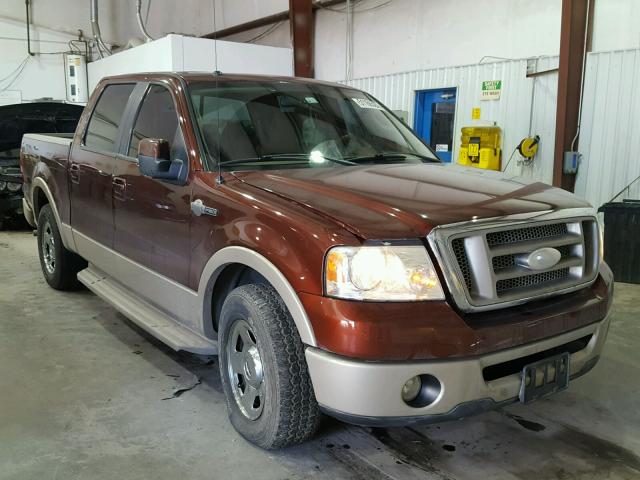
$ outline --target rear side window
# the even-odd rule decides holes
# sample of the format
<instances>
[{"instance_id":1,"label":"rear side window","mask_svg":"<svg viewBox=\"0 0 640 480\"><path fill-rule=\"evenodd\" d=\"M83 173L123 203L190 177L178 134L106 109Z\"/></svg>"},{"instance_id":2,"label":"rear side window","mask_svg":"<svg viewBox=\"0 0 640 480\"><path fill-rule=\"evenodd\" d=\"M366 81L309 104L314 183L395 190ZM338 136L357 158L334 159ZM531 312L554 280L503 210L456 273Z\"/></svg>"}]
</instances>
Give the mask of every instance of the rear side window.
<instances>
[{"instance_id":1,"label":"rear side window","mask_svg":"<svg viewBox=\"0 0 640 480\"><path fill-rule=\"evenodd\" d=\"M116 148L115 143L118 130L125 109L129 98L136 84L113 84L106 87L97 103L90 120L85 137L85 146L90 149L102 152L115 152Z\"/></svg>"},{"instance_id":2,"label":"rear side window","mask_svg":"<svg viewBox=\"0 0 640 480\"><path fill-rule=\"evenodd\" d=\"M138 145L141 140L147 138L164 139L169 143L171 150L171 160L178 158L185 158L185 152L184 142L178 120L175 104L169 90L162 86L152 85L145 96L136 119L131 138L128 155L134 158L138 157Z\"/></svg>"}]
</instances>

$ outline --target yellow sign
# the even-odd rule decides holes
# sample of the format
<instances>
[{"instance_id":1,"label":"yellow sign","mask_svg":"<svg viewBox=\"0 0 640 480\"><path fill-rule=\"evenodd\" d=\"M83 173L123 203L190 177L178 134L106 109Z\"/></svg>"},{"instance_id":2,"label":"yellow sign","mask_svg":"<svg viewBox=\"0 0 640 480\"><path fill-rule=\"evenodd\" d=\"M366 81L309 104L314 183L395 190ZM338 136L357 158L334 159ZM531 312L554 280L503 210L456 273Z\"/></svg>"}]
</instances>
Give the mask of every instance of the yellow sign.
<instances>
[{"instance_id":1,"label":"yellow sign","mask_svg":"<svg viewBox=\"0 0 640 480\"><path fill-rule=\"evenodd\" d=\"M479 107L475 107L473 108L472 109L472 120L479 120L481 116L481 110Z\"/></svg>"},{"instance_id":2,"label":"yellow sign","mask_svg":"<svg viewBox=\"0 0 640 480\"><path fill-rule=\"evenodd\" d=\"M478 157L479 155L479 144L477 143L470 143L468 146L468 156L471 157Z\"/></svg>"}]
</instances>

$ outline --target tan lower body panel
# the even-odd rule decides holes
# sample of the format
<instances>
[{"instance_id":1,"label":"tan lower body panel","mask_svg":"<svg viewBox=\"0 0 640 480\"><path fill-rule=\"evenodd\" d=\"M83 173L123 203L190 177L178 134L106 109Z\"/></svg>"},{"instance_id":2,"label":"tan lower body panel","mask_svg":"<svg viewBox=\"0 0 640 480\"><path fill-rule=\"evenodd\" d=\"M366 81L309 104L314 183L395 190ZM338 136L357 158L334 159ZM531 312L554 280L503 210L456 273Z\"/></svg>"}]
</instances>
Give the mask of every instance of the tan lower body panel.
<instances>
[{"instance_id":1,"label":"tan lower body panel","mask_svg":"<svg viewBox=\"0 0 640 480\"><path fill-rule=\"evenodd\" d=\"M206 338L182 326L164 313L151 305L135 296L125 287L90 265L89 267L78 274L78 278L85 286L126 316L139 326L175 350L183 350L206 355L218 354L217 341Z\"/></svg>"},{"instance_id":2,"label":"tan lower body panel","mask_svg":"<svg viewBox=\"0 0 640 480\"><path fill-rule=\"evenodd\" d=\"M490 381L485 381L483 375L484 368L542 352L590 335L591 338L585 348L572 354L570 360L570 374L575 376L598 357L602 349L609 327L609 318L600 322L542 341L482 356L465 359L386 363L365 362L340 357L316 348L308 348L305 353L316 397L320 405L329 410L355 416L372 417L409 417L447 414L461 404L488 399L498 403L518 398L521 382L520 374L509 375ZM431 374L440 380L442 388L438 397L428 406L416 408L408 405L402 400L401 391L405 382L415 375Z\"/></svg>"}]
</instances>

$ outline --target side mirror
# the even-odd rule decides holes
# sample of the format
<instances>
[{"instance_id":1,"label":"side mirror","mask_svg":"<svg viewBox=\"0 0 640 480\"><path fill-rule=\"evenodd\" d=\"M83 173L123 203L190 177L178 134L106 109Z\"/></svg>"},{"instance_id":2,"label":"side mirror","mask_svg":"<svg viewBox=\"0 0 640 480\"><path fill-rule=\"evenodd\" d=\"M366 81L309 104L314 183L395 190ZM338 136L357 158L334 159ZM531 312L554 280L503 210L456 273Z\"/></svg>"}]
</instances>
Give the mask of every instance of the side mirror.
<instances>
[{"instance_id":1,"label":"side mirror","mask_svg":"<svg viewBox=\"0 0 640 480\"><path fill-rule=\"evenodd\" d=\"M140 172L144 175L156 179L171 181L183 181L185 171L183 161L178 159L173 161L170 160L171 151L168 141L163 139L145 138L140 141L138 147L138 163Z\"/></svg>"}]
</instances>

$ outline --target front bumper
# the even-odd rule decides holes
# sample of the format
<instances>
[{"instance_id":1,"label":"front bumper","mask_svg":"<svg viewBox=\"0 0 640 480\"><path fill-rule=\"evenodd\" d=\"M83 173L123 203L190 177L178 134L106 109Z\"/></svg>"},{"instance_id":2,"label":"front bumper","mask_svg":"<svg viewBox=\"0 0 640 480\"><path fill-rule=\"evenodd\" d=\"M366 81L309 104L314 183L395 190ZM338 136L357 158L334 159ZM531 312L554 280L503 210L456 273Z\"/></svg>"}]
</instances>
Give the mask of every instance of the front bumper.
<instances>
[{"instance_id":1,"label":"front bumper","mask_svg":"<svg viewBox=\"0 0 640 480\"><path fill-rule=\"evenodd\" d=\"M316 397L321 407L329 414L351 423L363 425L402 425L435 422L464 417L492 408L517 401L521 382L519 372L486 381L483 371L488 367L502 365L515 360L549 350L561 348L566 344L590 337L586 346L572 354L570 360L570 376L575 378L585 373L595 365L602 350L608 331L610 321L608 317L601 321L548 339L485 355L464 359L409 362L387 362L381 363L358 361L341 357L313 347L306 349L306 358ZM401 391L405 382L413 376L425 374L433 375L439 380L442 388L434 402L424 407L411 407L402 400Z\"/></svg>"}]
</instances>

